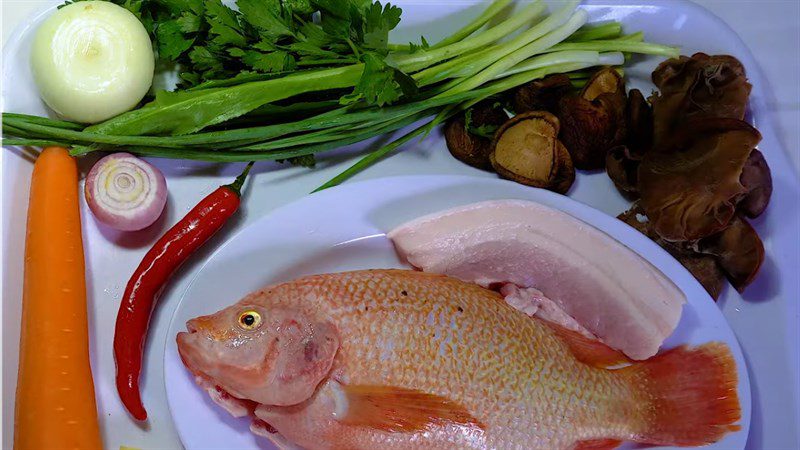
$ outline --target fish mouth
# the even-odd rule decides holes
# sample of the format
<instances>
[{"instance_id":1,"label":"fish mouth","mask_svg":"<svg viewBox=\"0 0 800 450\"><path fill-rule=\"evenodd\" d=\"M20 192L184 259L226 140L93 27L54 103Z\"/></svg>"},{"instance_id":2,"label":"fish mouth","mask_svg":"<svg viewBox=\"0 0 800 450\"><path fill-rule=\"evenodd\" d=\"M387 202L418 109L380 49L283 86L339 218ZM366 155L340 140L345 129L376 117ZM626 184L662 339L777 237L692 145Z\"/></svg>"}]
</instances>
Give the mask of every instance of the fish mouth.
<instances>
[{"instance_id":1,"label":"fish mouth","mask_svg":"<svg viewBox=\"0 0 800 450\"><path fill-rule=\"evenodd\" d=\"M192 327L188 332L179 332L176 337L176 341L178 353L185 367L195 374L201 372L199 368L201 366L200 361L201 360L197 346L197 330Z\"/></svg>"},{"instance_id":2,"label":"fish mouth","mask_svg":"<svg viewBox=\"0 0 800 450\"><path fill-rule=\"evenodd\" d=\"M190 334L198 332L197 331L197 330L194 320L188 320L185 325L187 330ZM178 334L181 334L185 332L182 332Z\"/></svg>"}]
</instances>

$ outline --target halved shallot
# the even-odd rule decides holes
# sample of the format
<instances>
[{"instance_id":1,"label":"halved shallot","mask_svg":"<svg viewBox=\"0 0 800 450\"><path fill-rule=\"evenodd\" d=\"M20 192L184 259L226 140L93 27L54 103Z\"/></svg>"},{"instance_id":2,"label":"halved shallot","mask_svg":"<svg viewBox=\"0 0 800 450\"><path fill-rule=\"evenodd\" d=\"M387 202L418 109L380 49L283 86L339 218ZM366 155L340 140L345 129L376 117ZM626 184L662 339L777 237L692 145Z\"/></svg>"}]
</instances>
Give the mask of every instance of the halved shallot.
<instances>
[{"instance_id":1,"label":"halved shallot","mask_svg":"<svg viewBox=\"0 0 800 450\"><path fill-rule=\"evenodd\" d=\"M126 231L132 231L144 229L156 221L165 207L167 196L167 188L165 178L159 170L150 164L128 153L110 154L98 161L92 168L87 176L84 190L87 203L95 216L99 221L115 229Z\"/></svg>"}]
</instances>

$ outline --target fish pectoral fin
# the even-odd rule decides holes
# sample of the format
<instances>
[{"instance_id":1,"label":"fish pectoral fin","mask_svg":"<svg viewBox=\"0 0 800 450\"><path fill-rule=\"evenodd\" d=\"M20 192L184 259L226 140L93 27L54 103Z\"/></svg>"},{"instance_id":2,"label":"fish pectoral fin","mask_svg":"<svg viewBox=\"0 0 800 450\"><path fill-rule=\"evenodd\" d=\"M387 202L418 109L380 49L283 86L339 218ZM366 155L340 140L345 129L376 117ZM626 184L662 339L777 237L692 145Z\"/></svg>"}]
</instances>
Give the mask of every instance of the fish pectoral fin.
<instances>
[{"instance_id":1,"label":"fish pectoral fin","mask_svg":"<svg viewBox=\"0 0 800 450\"><path fill-rule=\"evenodd\" d=\"M586 440L577 442L573 448L573 450L612 450L621 445L622 441L613 439L597 439L595 440Z\"/></svg>"},{"instance_id":2,"label":"fish pectoral fin","mask_svg":"<svg viewBox=\"0 0 800 450\"><path fill-rule=\"evenodd\" d=\"M601 368L606 368L624 364L629 364L633 362L626 356L622 353L613 349L601 342L587 337L581 334L553 323L545 322L568 346L574 356L580 361L586 364Z\"/></svg>"},{"instance_id":3,"label":"fish pectoral fin","mask_svg":"<svg viewBox=\"0 0 800 450\"><path fill-rule=\"evenodd\" d=\"M424 429L433 424L453 423L485 430L484 425L462 406L450 400L440 396L398 387L357 385L353 386L342 385L341 388L347 402L346 409L339 421L344 424L368 427L391 432L411 432Z\"/></svg>"}]
</instances>

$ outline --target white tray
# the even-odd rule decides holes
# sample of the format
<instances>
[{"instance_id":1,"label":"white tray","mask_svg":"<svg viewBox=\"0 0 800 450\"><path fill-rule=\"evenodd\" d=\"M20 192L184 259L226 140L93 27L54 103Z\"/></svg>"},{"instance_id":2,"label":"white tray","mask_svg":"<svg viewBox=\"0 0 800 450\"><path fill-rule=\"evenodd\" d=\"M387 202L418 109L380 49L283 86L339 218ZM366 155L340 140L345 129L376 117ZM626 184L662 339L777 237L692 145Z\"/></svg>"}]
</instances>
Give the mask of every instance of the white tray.
<instances>
[{"instance_id":1,"label":"white tray","mask_svg":"<svg viewBox=\"0 0 800 450\"><path fill-rule=\"evenodd\" d=\"M729 287L719 304L739 339L750 367L754 405L748 449L796 449L800 443L797 427L800 398L798 331L800 289L798 285L800 212L798 180L780 146L766 108L772 96L750 52L732 29L702 8L690 3L658 1L632 3L608 0L590 3L589 9L594 20L621 20L629 31L643 30L649 41L681 45L685 55L698 51L733 54L744 63L753 86L750 115L764 137L760 147L772 169L775 190L769 210L753 223L764 240L768 256L758 280L741 296ZM154 226L144 232L120 234L97 224L84 205L83 210L94 375L106 448L113 449L125 444L148 449L181 447L166 405L162 358L168 322L180 296L203 259L234 232L277 207L302 196L352 163L354 155L347 150L322 159L314 171L268 163L258 164L245 192L246 198L242 212L183 269L164 293L152 323L146 359L143 398L151 417L148 426L138 425L126 415L114 389L114 361L110 346L119 299L130 274L154 240L204 196L239 173L240 165L223 165L164 160L152 160L167 176L170 192L167 214ZM31 161L17 151L3 150L3 360L3 448L12 448L14 386L16 382L23 250ZM32 32L47 12L43 12L22 23L3 50L3 110L39 114L46 112L32 83L28 63ZM401 0L404 28L395 34L395 42L415 40L423 33L432 43L478 13L475 0ZM402 153L359 175L358 179L411 174L463 174L481 177L493 176L462 165L450 156L439 133L406 147ZM569 196L615 216L628 206L604 173L580 174ZM643 58L626 70L632 86L650 92L649 74L661 58ZM96 158L87 158L81 162L85 171Z\"/></svg>"}]
</instances>

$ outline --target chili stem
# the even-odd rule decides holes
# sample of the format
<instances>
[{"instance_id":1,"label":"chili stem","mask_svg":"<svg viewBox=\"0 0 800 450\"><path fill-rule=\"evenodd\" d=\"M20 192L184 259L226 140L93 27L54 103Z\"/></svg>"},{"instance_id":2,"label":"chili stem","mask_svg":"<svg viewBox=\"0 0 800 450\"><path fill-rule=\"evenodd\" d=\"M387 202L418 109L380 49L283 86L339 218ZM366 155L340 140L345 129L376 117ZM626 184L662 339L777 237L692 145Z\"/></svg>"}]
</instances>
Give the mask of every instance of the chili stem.
<instances>
[{"instance_id":1,"label":"chili stem","mask_svg":"<svg viewBox=\"0 0 800 450\"><path fill-rule=\"evenodd\" d=\"M255 162L256 161L250 161L245 168L241 174L235 179L233 183L224 186L233 191L239 196L241 196L241 189L251 169Z\"/></svg>"}]
</instances>

